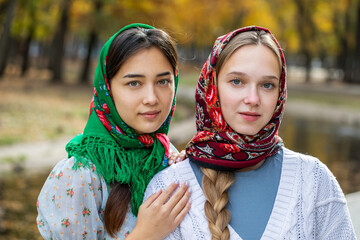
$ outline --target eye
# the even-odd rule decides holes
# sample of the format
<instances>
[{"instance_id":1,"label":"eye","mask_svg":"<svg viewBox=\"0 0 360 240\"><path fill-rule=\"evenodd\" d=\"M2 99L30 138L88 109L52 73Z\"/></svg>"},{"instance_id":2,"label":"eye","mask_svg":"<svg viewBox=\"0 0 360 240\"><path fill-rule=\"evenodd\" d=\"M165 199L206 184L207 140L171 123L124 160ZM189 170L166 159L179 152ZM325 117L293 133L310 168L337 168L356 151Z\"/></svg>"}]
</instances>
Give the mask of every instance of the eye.
<instances>
[{"instance_id":1,"label":"eye","mask_svg":"<svg viewBox=\"0 0 360 240\"><path fill-rule=\"evenodd\" d=\"M241 85L242 83L243 82L239 79L233 79L229 81L234 85Z\"/></svg>"},{"instance_id":2,"label":"eye","mask_svg":"<svg viewBox=\"0 0 360 240\"><path fill-rule=\"evenodd\" d=\"M167 79L161 79L163 80L159 80L158 83L158 84L163 85L167 85L171 83L171 80Z\"/></svg>"},{"instance_id":3,"label":"eye","mask_svg":"<svg viewBox=\"0 0 360 240\"><path fill-rule=\"evenodd\" d=\"M135 87L140 86L140 82L138 81L131 81L126 84L131 87Z\"/></svg>"},{"instance_id":4,"label":"eye","mask_svg":"<svg viewBox=\"0 0 360 240\"><path fill-rule=\"evenodd\" d=\"M268 82L269 83L264 83L263 86L265 89L272 89L276 87L274 83Z\"/></svg>"}]
</instances>

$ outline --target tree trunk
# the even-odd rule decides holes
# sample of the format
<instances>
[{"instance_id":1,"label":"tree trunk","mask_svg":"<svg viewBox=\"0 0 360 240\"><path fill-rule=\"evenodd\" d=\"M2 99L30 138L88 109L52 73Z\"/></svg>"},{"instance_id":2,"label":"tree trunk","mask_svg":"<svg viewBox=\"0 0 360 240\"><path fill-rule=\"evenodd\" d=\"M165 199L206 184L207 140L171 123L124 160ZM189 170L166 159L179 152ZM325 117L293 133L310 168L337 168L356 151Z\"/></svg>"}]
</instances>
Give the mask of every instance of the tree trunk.
<instances>
[{"instance_id":1,"label":"tree trunk","mask_svg":"<svg viewBox=\"0 0 360 240\"><path fill-rule=\"evenodd\" d=\"M306 83L310 83L311 81L311 55L307 49L304 50L305 58L305 81Z\"/></svg>"},{"instance_id":2,"label":"tree trunk","mask_svg":"<svg viewBox=\"0 0 360 240\"><path fill-rule=\"evenodd\" d=\"M97 33L94 26L93 27L92 25L90 34L89 36L88 49L86 58L84 62L82 73L80 79L80 83L85 84L87 84L89 79L89 74L91 66L91 62L92 52L97 40ZM95 8L95 12L98 13L101 11L102 5L103 5L102 0L97 0L94 2Z\"/></svg>"},{"instance_id":3,"label":"tree trunk","mask_svg":"<svg viewBox=\"0 0 360 240\"><path fill-rule=\"evenodd\" d=\"M359 0L357 6L357 21L355 26L356 28L356 39L355 56L354 67L353 82L358 83L359 85L360 81L360 0Z\"/></svg>"},{"instance_id":4,"label":"tree trunk","mask_svg":"<svg viewBox=\"0 0 360 240\"><path fill-rule=\"evenodd\" d=\"M16 0L9 0L6 12L6 16L2 34L1 33L0 44L0 77L2 77L4 73L7 64L8 56L10 48L9 46L10 40L10 32L12 20L13 20L14 12L16 4Z\"/></svg>"},{"instance_id":5,"label":"tree trunk","mask_svg":"<svg viewBox=\"0 0 360 240\"><path fill-rule=\"evenodd\" d=\"M346 2L346 8L344 16L345 23L344 30L341 30L341 29L340 25L337 29L337 32L339 32L340 38L340 52L337 59L338 63L338 67L342 70L344 75L343 80L345 82L351 82L352 76L351 78L352 72L352 62L353 62L351 50L349 43L348 37L348 33L352 31L351 26L351 16L352 8L351 1L349 0L347 1ZM336 17L335 15L335 21L338 21L336 25L336 26L341 24L339 22L340 18L339 13Z\"/></svg>"},{"instance_id":6,"label":"tree trunk","mask_svg":"<svg viewBox=\"0 0 360 240\"><path fill-rule=\"evenodd\" d=\"M297 27L299 35L301 47L300 48L301 53L305 56L305 82L308 83L311 81L311 75L310 77L311 69L311 55L312 57L311 50L309 44L313 39L314 26L310 10L312 8L311 1L299 0L294 0L295 5L296 3L297 11Z\"/></svg>"},{"instance_id":7,"label":"tree trunk","mask_svg":"<svg viewBox=\"0 0 360 240\"><path fill-rule=\"evenodd\" d=\"M29 65L29 53L30 45L32 41L33 35L33 30L31 30L28 35L25 41L24 45L23 60L21 70L21 75L24 77L28 69Z\"/></svg>"},{"instance_id":8,"label":"tree trunk","mask_svg":"<svg viewBox=\"0 0 360 240\"><path fill-rule=\"evenodd\" d=\"M52 82L54 83L58 83L62 82L63 78L63 60L64 54L65 38L68 26L70 2L72 0L63 0L62 14L58 26L57 31L55 34L51 50L52 53L50 57L50 67L53 72Z\"/></svg>"},{"instance_id":9,"label":"tree trunk","mask_svg":"<svg viewBox=\"0 0 360 240\"><path fill-rule=\"evenodd\" d=\"M80 83L85 84L87 84L89 79L89 74L91 65L91 61L92 51L95 45L97 37L95 31L93 31L90 33L89 40L87 54L87 55L84 62Z\"/></svg>"}]
</instances>

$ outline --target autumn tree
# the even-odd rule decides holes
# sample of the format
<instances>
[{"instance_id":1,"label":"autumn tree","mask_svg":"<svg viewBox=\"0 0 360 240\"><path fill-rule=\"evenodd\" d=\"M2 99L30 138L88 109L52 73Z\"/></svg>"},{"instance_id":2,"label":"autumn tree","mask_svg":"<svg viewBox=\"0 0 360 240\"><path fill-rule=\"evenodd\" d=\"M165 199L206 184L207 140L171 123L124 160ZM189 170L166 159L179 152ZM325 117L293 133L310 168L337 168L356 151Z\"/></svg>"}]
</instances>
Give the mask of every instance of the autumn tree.
<instances>
[{"instance_id":1,"label":"autumn tree","mask_svg":"<svg viewBox=\"0 0 360 240\"><path fill-rule=\"evenodd\" d=\"M360 85L360 0L357 1L356 11L357 15L355 28L356 30L355 50L355 58L353 72L353 82L355 83L359 83Z\"/></svg>"},{"instance_id":2,"label":"autumn tree","mask_svg":"<svg viewBox=\"0 0 360 240\"><path fill-rule=\"evenodd\" d=\"M80 77L80 83L87 84L88 83L91 66L92 53L98 38L99 32L99 26L103 25L101 19L100 21L101 16L101 12L104 2L101 0L93 0L92 2L91 0L92 7L91 5L91 9L87 14L92 17L90 19L86 18L90 24L86 24L88 25L88 34L87 51L85 59L83 63L83 64Z\"/></svg>"},{"instance_id":3,"label":"autumn tree","mask_svg":"<svg viewBox=\"0 0 360 240\"><path fill-rule=\"evenodd\" d=\"M17 3L16 0L8 0L7 5L6 11L6 15L0 38L0 77L3 76L7 63L8 56L9 52L10 34L11 26L14 15L15 7Z\"/></svg>"},{"instance_id":4,"label":"autumn tree","mask_svg":"<svg viewBox=\"0 0 360 240\"><path fill-rule=\"evenodd\" d=\"M61 16L56 29L57 29L54 36L51 48L51 52L49 62L50 60L50 68L53 73L52 81L55 83L60 83L63 79L63 62L65 43L65 39L68 28L69 16L69 11L72 0L63 0L61 3Z\"/></svg>"}]
</instances>

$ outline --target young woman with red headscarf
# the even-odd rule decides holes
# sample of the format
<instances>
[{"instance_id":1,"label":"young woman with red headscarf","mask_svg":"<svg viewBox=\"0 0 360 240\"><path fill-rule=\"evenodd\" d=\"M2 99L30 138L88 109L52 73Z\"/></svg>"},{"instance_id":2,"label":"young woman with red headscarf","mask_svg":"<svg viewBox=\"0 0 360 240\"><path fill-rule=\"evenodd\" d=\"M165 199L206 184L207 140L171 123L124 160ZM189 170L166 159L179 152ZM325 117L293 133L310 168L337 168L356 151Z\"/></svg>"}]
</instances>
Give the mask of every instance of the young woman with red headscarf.
<instances>
[{"instance_id":1,"label":"young woman with red headscarf","mask_svg":"<svg viewBox=\"0 0 360 240\"><path fill-rule=\"evenodd\" d=\"M278 42L268 29L260 27L245 27L231 32L217 39L208 59L201 72L196 91L196 119L197 133L188 144L186 150L188 159L157 174L149 184L145 194L145 198L154 192L167 186L166 182L177 181L187 181L192 192L191 199L192 205L190 211L179 226L165 239L325 239L355 239L353 227L351 222L344 195L337 181L327 167L316 158L291 151L285 147L283 141L277 134L283 116L285 103L287 97L286 80L286 67L284 55Z\"/></svg>"}]
</instances>

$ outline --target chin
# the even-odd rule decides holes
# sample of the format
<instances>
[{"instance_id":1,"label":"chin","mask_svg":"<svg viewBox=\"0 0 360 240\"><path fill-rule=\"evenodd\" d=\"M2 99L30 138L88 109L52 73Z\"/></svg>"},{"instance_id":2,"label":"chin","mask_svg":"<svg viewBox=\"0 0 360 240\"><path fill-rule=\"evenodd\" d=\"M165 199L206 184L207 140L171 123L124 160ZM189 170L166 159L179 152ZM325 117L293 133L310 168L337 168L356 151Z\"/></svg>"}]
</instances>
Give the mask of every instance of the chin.
<instances>
[{"instance_id":1,"label":"chin","mask_svg":"<svg viewBox=\"0 0 360 240\"><path fill-rule=\"evenodd\" d=\"M155 132L159 129L161 125L157 127L154 127L144 128L137 130L134 131L138 134L150 134Z\"/></svg>"},{"instance_id":2,"label":"chin","mask_svg":"<svg viewBox=\"0 0 360 240\"><path fill-rule=\"evenodd\" d=\"M235 130L236 132L243 135L252 136L258 133L261 129L257 130L259 129L252 130L254 129L239 129L239 131Z\"/></svg>"}]
</instances>

